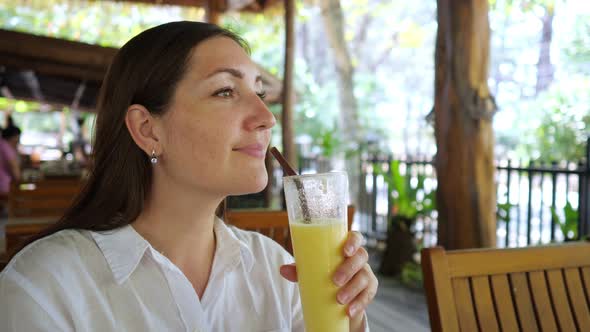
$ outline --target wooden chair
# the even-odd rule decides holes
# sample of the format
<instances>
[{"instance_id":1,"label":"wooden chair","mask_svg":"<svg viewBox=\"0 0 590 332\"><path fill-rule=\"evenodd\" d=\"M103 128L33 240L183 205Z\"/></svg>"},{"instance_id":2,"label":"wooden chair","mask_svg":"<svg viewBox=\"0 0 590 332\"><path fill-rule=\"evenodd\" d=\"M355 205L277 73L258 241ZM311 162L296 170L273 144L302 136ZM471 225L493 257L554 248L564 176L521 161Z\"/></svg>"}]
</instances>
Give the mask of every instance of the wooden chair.
<instances>
[{"instance_id":1,"label":"wooden chair","mask_svg":"<svg viewBox=\"0 0 590 332\"><path fill-rule=\"evenodd\" d=\"M22 183L13 185L8 196L8 211L9 221L5 228L6 244L6 252L10 255L29 237L40 232L44 228L48 226L48 221L38 222L34 219L50 219L56 221L62 216L82 187L83 183L79 178L62 178L60 179L47 179L32 183ZM23 223L11 224L13 220L29 220Z\"/></svg>"},{"instance_id":2,"label":"wooden chair","mask_svg":"<svg viewBox=\"0 0 590 332\"><path fill-rule=\"evenodd\" d=\"M24 242L30 237L41 232L44 229L51 225L51 223L45 222L39 222L41 223L11 224L7 225L5 229L6 245L6 252L10 256L15 253L16 250L21 247ZM57 221L58 217L54 220Z\"/></svg>"},{"instance_id":3,"label":"wooden chair","mask_svg":"<svg viewBox=\"0 0 590 332\"><path fill-rule=\"evenodd\" d=\"M288 226L289 226L287 211L281 210L276 210L272 211L266 210L235 210L226 212L226 219L227 223L246 230L250 230L259 232L271 238L283 246L286 250L292 254L292 248L290 235ZM348 206L348 229L350 230L354 217L355 210L353 206Z\"/></svg>"},{"instance_id":4,"label":"wooden chair","mask_svg":"<svg viewBox=\"0 0 590 332\"><path fill-rule=\"evenodd\" d=\"M26 217L36 217L61 216L70 205L75 197L81 189L82 183L80 179L72 179L70 180L44 180L39 182L28 184L15 184L11 189L8 199L8 209L9 217L15 217L19 218Z\"/></svg>"},{"instance_id":5,"label":"wooden chair","mask_svg":"<svg viewBox=\"0 0 590 332\"><path fill-rule=\"evenodd\" d=\"M422 268L432 331L523 331L527 332L550 331L590 331L590 243L569 243L558 245L510 249L489 249L446 251L439 247L429 248L422 250Z\"/></svg>"}]
</instances>

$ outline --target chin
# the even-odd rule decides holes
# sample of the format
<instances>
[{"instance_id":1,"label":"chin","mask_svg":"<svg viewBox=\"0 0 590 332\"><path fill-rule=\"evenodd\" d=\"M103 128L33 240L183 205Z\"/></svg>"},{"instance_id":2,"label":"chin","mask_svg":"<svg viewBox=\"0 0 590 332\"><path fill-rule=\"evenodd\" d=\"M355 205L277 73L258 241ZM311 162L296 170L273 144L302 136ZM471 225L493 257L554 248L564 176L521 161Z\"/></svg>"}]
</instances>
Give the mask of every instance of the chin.
<instances>
[{"instance_id":1,"label":"chin","mask_svg":"<svg viewBox=\"0 0 590 332\"><path fill-rule=\"evenodd\" d=\"M257 193L265 189L267 185L268 181L268 176L266 172L262 174L256 175L250 178L245 176L242 177L237 181L235 183L234 191L233 189L231 195L243 195Z\"/></svg>"}]
</instances>

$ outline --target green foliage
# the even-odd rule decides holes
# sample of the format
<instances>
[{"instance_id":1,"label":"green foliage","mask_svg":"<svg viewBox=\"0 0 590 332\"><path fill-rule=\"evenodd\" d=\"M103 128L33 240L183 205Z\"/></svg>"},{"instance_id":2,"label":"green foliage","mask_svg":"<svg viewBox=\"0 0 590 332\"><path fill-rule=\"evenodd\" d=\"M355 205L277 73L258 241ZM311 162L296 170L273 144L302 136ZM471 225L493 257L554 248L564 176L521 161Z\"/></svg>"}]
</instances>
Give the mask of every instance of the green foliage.
<instances>
[{"instance_id":1,"label":"green foliage","mask_svg":"<svg viewBox=\"0 0 590 332\"><path fill-rule=\"evenodd\" d=\"M582 72L590 75L590 15L584 15L576 19L574 33L570 40L567 48L565 48L564 53L569 61L574 67L573 69L578 72Z\"/></svg>"},{"instance_id":2,"label":"green foliage","mask_svg":"<svg viewBox=\"0 0 590 332\"><path fill-rule=\"evenodd\" d=\"M577 161L583 159L585 152L585 143L588 132L580 127L590 128L590 116L586 115L580 120L576 119L570 114L559 109L555 109L553 114L545 115L540 127L537 130L536 135L539 142L539 160L562 160Z\"/></svg>"},{"instance_id":3,"label":"green foliage","mask_svg":"<svg viewBox=\"0 0 590 332\"><path fill-rule=\"evenodd\" d=\"M284 22L281 15L269 15L249 13L242 13L232 12L222 16L222 26L236 33L245 39L248 43L252 51L251 55L255 62L261 65L272 74L281 79L283 75L283 67L284 53L283 49L284 39Z\"/></svg>"},{"instance_id":4,"label":"green foliage","mask_svg":"<svg viewBox=\"0 0 590 332\"><path fill-rule=\"evenodd\" d=\"M50 36L105 46L119 47L133 36L146 29L169 21L183 19L202 20L204 11L200 9L171 6L158 6L142 4L105 1L91 1L37 0L21 1L0 4L0 27L7 29L27 32L46 36Z\"/></svg>"},{"instance_id":5,"label":"green foliage","mask_svg":"<svg viewBox=\"0 0 590 332\"><path fill-rule=\"evenodd\" d=\"M410 174L402 175L400 171L400 162L395 160L390 163L389 172L385 172L377 170L383 177L388 187L388 194L392 200L393 215L408 219L409 220L414 220L418 217L427 215L434 211L436 207L435 192L434 190L427 191L424 185L426 177L423 175L414 176L415 184L412 186L412 177Z\"/></svg>"},{"instance_id":6,"label":"green foliage","mask_svg":"<svg viewBox=\"0 0 590 332\"><path fill-rule=\"evenodd\" d=\"M504 0L503 3L507 15L510 15L514 8L518 8L524 11L537 11L538 9L542 9L553 10L555 4L555 0ZM489 0L490 7L495 10L498 6L498 0Z\"/></svg>"},{"instance_id":7,"label":"green foliage","mask_svg":"<svg viewBox=\"0 0 590 332\"><path fill-rule=\"evenodd\" d=\"M563 219L554 207L551 208L552 217L557 221L566 241L575 240L578 238L578 222L579 214L577 210L573 208L568 200L562 211Z\"/></svg>"},{"instance_id":8,"label":"green foliage","mask_svg":"<svg viewBox=\"0 0 590 332\"><path fill-rule=\"evenodd\" d=\"M400 279L401 283L409 287L414 288L423 288L423 276L422 272L421 265L415 262L406 262L403 267L400 275Z\"/></svg>"},{"instance_id":9,"label":"green foliage","mask_svg":"<svg viewBox=\"0 0 590 332\"><path fill-rule=\"evenodd\" d=\"M337 136L335 131L330 130L326 130L320 137L321 141L320 146L323 152L322 155L325 157L332 157L338 150L341 144L340 140Z\"/></svg>"},{"instance_id":10,"label":"green foliage","mask_svg":"<svg viewBox=\"0 0 590 332\"><path fill-rule=\"evenodd\" d=\"M588 120L583 118L590 113L589 101L590 71L589 53L590 47L589 39L590 31L588 12L580 2L547 0L490 0L490 24L493 30L491 44L492 63L490 75L494 82L491 87L500 109L495 122L498 156L526 160L563 160L578 161L584 153L585 140L588 134ZM519 29L519 27L542 24L547 14L553 14L551 48L551 58L553 82L549 89L543 92L537 91L536 85L539 74L538 61L542 29Z\"/></svg>"},{"instance_id":11,"label":"green foliage","mask_svg":"<svg viewBox=\"0 0 590 332\"><path fill-rule=\"evenodd\" d=\"M497 205L497 209L496 214L497 220L501 221L505 223L509 222L511 220L510 213L511 209L516 205L514 205L508 202L504 203L498 203Z\"/></svg>"},{"instance_id":12,"label":"green foliage","mask_svg":"<svg viewBox=\"0 0 590 332\"><path fill-rule=\"evenodd\" d=\"M538 104L544 106L545 112L540 117L540 122L537 128L533 133L534 144L529 145L529 155L537 159L546 161L553 160L561 160L578 161L585 157L585 149L586 141L590 134L590 90L580 87L573 87L567 90L563 89L554 89L540 98ZM586 82L590 87L590 77Z\"/></svg>"},{"instance_id":13,"label":"green foliage","mask_svg":"<svg viewBox=\"0 0 590 332\"><path fill-rule=\"evenodd\" d=\"M576 162L582 160L585 156L586 141L590 135L590 90L586 87L590 86L590 76L586 77L582 75L571 75L569 79L553 86L533 100L527 100L519 102L518 114L514 120L520 128L516 130L502 131L497 132L497 143L500 148L515 152L515 158L529 160L534 160L546 162L566 160Z\"/></svg>"}]
</instances>

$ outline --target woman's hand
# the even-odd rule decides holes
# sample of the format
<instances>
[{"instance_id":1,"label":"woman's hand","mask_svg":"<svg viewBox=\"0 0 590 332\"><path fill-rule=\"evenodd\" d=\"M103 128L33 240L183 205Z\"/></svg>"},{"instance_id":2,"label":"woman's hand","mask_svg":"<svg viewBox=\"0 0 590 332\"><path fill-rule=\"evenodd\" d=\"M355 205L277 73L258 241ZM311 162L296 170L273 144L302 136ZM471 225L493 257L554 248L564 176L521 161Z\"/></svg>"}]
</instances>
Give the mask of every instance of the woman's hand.
<instances>
[{"instance_id":1,"label":"woman's hand","mask_svg":"<svg viewBox=\"0 0 590 332\"><path fill-rule=\"evenodd\" d=\"M340 288L337 294L337 301L342 304L348 306L347 311L350 318L350 332L364 331L364 316L365 310L375 297L378 286L378 281L371 268L368 263L368 252L362 247L363 237L359 232L350 232L343 248L343 252L345 259L342 264L338 267L333 277L333 282ZM297 279L296 269L294 264L290 264L281 266L280 272L283 277L296 283Z\"/></svg>"}]
</instances>

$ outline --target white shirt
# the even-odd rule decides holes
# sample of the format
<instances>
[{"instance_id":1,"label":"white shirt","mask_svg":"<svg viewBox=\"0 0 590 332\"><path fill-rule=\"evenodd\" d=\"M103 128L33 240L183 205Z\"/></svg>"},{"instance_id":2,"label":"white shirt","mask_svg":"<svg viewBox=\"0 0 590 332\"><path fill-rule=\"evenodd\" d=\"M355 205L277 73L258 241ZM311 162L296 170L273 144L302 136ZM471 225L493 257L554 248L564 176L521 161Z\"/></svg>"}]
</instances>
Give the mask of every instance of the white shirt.
<instances>
[{"instance_id":1,"label":"white shirt","mask_svg":"<svg viewBox=\"0 0 590 332\"><path fill-rule=\"evenodd\" d=\"M96 232L76 230L64 230L33 243L17 254L0 275L0 331L101 331L238 331L242 332L304 331L302 312L297 285L286 280L279 274L279 266L293 261L292 257L277 243L261 234L245 231L227 225L217 219L214 227L217 245L208 285L200 300L190 282L174 264L156 250L129 225L109 232Z\"/></svg>"}]
</instances>

